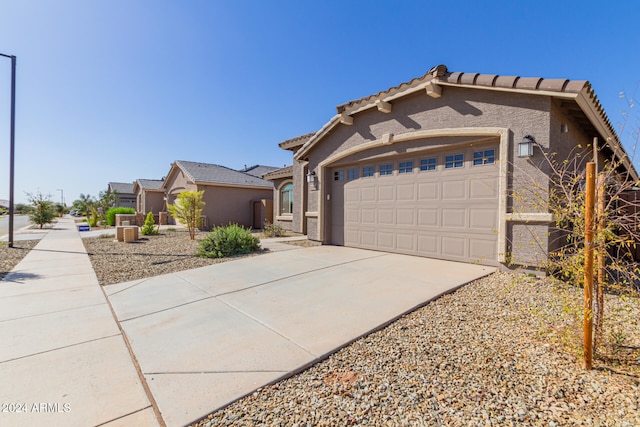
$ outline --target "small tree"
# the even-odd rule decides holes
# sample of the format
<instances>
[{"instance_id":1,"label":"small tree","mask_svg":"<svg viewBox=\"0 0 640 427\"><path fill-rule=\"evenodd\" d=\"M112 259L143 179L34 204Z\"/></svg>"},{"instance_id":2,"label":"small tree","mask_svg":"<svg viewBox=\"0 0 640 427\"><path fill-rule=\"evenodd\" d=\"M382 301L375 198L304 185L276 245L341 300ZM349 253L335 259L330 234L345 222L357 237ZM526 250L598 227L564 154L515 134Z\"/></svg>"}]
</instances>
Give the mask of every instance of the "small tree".
<instances>
[{"instance_id":1,"label":"small tree","mask_svg":"<svg viewBox=\"0 0 640 427\"><path fill-rule=\"evenodd\" d=\"M178 195L175 205L168 205L168 209L172 217L183 224L187 226L191 240L195 240L195 231L200 226L201 220L201 216L205 203L202 199L203 197L204 191L184 191Z\"/></svg>"},{"instance_id":2,"label":"small tree","mask_svg":"<svg viewBox=\"0 0 640 427\"><path fill-rule=\"evenodd\" d=\"M144 226L142 227L141 232L144 235L153 235L158 234L158 229L155 228L155 223L154 219L153 214L152 212L148 212L145 219Z\"/></svg>"},{"instance_id":3,"label":"small tree","mask_svg":"<svg viewBox=\"0 0 640 427\"><path fill-rule=\"evenodd\" d=\"M29 220L33 223L40 226L41 230L44 225L52 223L56 215L54 203L51 200L50 196L44 196L39 192L35 194L27 193L28 199L32 207L29 213Z\"/></svg>"},{"instance_id":4,"label":"small tree","mask_svg":"<svg viewBox=\"0 0 640 427\"><path fill-rule=\"evenodd\" d=\"M98 199L95 203L97 208L100 220L103 224L107 222L106 215L109 210L115 207L117 199L117 195L116 191L112 191L107 188L106 190L99 192Z\"/></svg>"}]
</instances>

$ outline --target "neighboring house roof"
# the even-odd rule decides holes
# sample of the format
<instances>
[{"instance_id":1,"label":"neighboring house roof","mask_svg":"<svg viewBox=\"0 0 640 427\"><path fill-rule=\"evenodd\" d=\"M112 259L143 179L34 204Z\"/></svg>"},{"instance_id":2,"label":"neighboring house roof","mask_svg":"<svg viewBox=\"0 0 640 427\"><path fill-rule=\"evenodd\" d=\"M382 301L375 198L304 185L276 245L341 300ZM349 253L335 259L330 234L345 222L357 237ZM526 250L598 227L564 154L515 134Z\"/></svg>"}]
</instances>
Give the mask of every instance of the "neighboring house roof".
<instances>
[{"instance_id":1,"label":"neighboring house roof","mask_svg":"<svg viewBox=\"0 0 640 427\"><path fill-rule=\"evenodd\" d=\"M9 208L9 204L10 204L9 200L1 199L0 200L0 207Z\"/></svg>"},{"instance_id":2,"label":"neighboring house roof","mask_svg":"<svg viewBox=\"0 0 640 427\"><path fill-rule=\"evenodd\" d=\"M133 194L134 192L134 183L124 183L114 182L110 182L109 181L108 186L110 190L122 195L123 194Z\"/></svg>"},{"instance_id":3,"label":"neighboring house roof","mask_svg":"<svg viewBox=\"0 0 640 427\"><path fill-rule=\"evenodd\" d=\"M291 165L273 171L268 173L263 176L263 179L268 180L272 180L285 178L289 178L293 177L293 165Z\"/></svg>"},{"instance_id":4,"label":"neighboring house roof","mask_svg":"<svg viewBox=\"0 0 640 427\"><path fill-rule=\"evenodd\" d=\"M261 178L266 174L267 174L280 168L277 167L261 165L253 165L255 166L246 167L246 165L244 169L238 171L249 174Z\"/></svg>"},{"instance_id":5,"label":"neighboring house roof","mask_svg":"<svg viewBox=\"0 0 640 427\"><path fill-rule=\"evenodd\" d=\"M440 97L443 89L450 86L548 96L562 100L561 105L580 125L591 129L601 137L601 149L606 145L616 159L621 160L629 172L637 178L637 173L621 145L614 129L588 81L584 80L550 79L535 77L503 76L492 74L449 72L445 65L438 65L424 75L381 92L342 104L336 107L338 114L333 117L317 132L305 141L294 157L298 160L302 159L311 147L339 123L350 124L357 113L375 107L382 111L390 109L393 100L422 90L434 98ZM283 148L287 140L279 145Z\"/></svg>"},{"instance_id":6,"label":"neighboring house roof","mask_svg":"<svg viewBox=\"0 0 640 427\"><path fill-rule=\"evenodd\" d=\"M279 143L280 148L287 150L293 151L297 151L300 147L315 135L315 131L307 134L296 137Z\"/></svg>"},{"instance_id":7,"label":"neighboring house roof","mask_svg":"<svg viewBox=\"0 0 640 427\"><path fill-rule=\"evenodd\" d=\"M175 168L179 168L193 183L200 184L218 184L236 186L273 188L272 183L244 172L237 171L223 166L212 164L184 161L175 161L172 167L172 173ZM164 185L170 180L167 178Z\"/></svg>"},{"instance_id":8,"label":"neighboring house roof","mask_svg":"<svg viewBox=\"0 0 640 427\"><path fill-rule=\"evenodd\" d=\"M164 182L163 180L147 179L138 179L134 184L134 192L137 192L140 188L140 190L155 191L162 191Z\"/></svg>"}]
</instances>

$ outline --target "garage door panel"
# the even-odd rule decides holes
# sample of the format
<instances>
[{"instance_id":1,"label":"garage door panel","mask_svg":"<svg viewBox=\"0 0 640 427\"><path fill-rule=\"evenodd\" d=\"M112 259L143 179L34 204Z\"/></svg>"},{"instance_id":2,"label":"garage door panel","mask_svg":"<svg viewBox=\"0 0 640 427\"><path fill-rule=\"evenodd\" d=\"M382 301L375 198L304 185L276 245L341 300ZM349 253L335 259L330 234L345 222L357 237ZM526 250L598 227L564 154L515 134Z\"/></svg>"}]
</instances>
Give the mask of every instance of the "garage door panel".
<instances>
[{"instance_id":1,"label":"garage door panel","mask_svg":"<svg viewBox=\"0 0 640 427\"><path fill-rule=\"evenodd\" d=\"M382 202L395 201L395 186L387 185L382 186L378 187L378 201Z\"/></svg>"},{"instance_id":2,"label":"garage door panel","mask_svg":"<svg viewBox=\"0 0 640 427\"><path fill-rule=\"evenodd\" d=\"M361 230L360 233L361 244L367 247L372 248L376 246L376 231L374 230Z\"/></svg>"},{"instance_id":3,"label":"garage door panel","mask_svg":"<svg viewBox=\"0 0 640 427\"><path fill-rule=\"evenodd\" d=\"M458 180L442 181L442 200L466 200L466 191L467 183L466 178L462 180Z\"/></svg>"},{"instance_id":4,"label":"garage door panel","mask_svg":"<svg viewBox=\"0 0 640 427\"><path fill-rule=\"evenodd\" d=\"M478 178L470 180L470 199L496 199L498 196L498 182L496 178L488 177L490 178Z\"/></svg>"},{"instance_id":5,"label":"garage door panel","mask_svg":"<svg viewBox=\"0 0 640 427\"><path fill-rule=\"evenodd\" d=\"M358 188L346 188L345 191L345 201L346 203L355 202L359 202L360 200L360 196L361 190Z\"/></svg>"},{"instance_id":6,"label":"garage door panel","mask_svg":"<svg viewBox=\"0 0 640 427\"><path fill-rule=\"evenodd\" d=\"M347 230L344 234L344 244L347 246L355 246L360 244L360 232L357 230Z\"/></svg>"},{"instance_id":7,"label":"garage door panel","mask_svg":"<svg viewBox=\"0 0 640 427\"><path fill-rule=\"evenodd\" d=\"M493 230L497 229L498 211L494 208L469 208L469 217L470 221L469 224L470 228L484 230Z\"/></svg>"},{"instance_id":8,"label":"garage door panel","mask_svg":"<svg viewBox=\"0 0 640 427\"><path fill-rule=\"evenodd\" d=\"M360 193L361 201L364 202L375 202L376 200L376 194L377 192L375 187L366 187L362 188Z\"/></svg>"},{"instance_id":9,"label":"garage door panel","mask_svg":"<svg viewBox=\"0 0 640 427\"><path fill-rule=\"evenodd\" d=\"M429 209L418 209L418 226L423 227L437 227L440 225L439 216L440 218L439 212L440 213L439 209L435 208Z\"/></svg>"},{"instance_id":10,"label":"garage door panel","mask_svg":"<svg viewBox=\"0 0 640 427\"><path fill-rule=\"evenodd\" d=\"M414 227L416 224L415 217L416 209L397 208L397 224L400 226L409 226Z\"/></svg>"},{"instance_id":11,"label":"garage door panel","mask_svg":"<svg viewBox=\"0 0 640 427\"><path fill-rule=\"evenodd\" d=\"M360 209L354 208L346 208L345 223L347 225L358 225L362 222L361 221L360 219L361 213Z\"/></svg>"},{"instance_id":12,"label":"garage door panel","mask_svg":"<svg viewBox=\"0 0 640 427\"><path fill-rule=\"evenodd\" d=\"M379 231L377 234L377 246L382 249L387 249L391 250L395 248L394 241L395 241L395 237L394 233L388 232L383 232Z\"/></svg>"},{"instance_id":13,"label":"garage door panel","mask_svg":"<svg viewBox=\"0 0 640 427\"><path fill-rule=\"evenodd\" d=\"M406 184L398 184L397 189L398 201L415 201L415 184L411 183Z\"/></svg>"},{"instance_id":14,"label":"garage door panel","mask_svg":"<svg viewBox=\"0 0 640 427\"><path fill-rule=\"evenodd\" d=\"M415 235L411 234L396 233L396 246L398 250L410 252L415 252L416 248L415 239L416 241Z\"/></svg>"},{"instance_id":15,"label":"garage door panel","mask_svg":"<svg viewBox=\"0 0 640 427\"><path fill-rule=\"evenodd\" d=\"M439 198L439 182L428 182L426 183L418 183L418 200L425 201L437 201Z\"/></svg>"},{"instance_id":16,"label":"garage door panel","mask_svg":"<svg viewBox=\"0 0 640 427\"><path fill-rule=\"evenodd\" d=\"M466 257L465 247L466 249L466 240L464 237L446 236L442 236L441 241L442 254L449 257L462 258Z\"/></svg>"},{"instance_id":17,"label":"garage door panel","mask_svg":"<svg viewBox=\"0 0 640 427\"><path fill-rule=\"evenodd\" d=\"M466 209L462 208L442 208L442 227L462 228L466 228Z\"/></svg>"},{"instance_id":18,"label":"garage door panel","mask_svg":"<svg viewBox=\"0 0 640 427\"><path fill-rule=\"evenodd\" d=\"M393 208L381 208L377 210L378 220L377 225L386 225L393 226L395 223L395 217L394 213L395 213Z\"/></svg>"},{"instance_id":19,"label":"garage door panel","mask_svg":"<svg viewBox=\"0 0 640 427\"><path fill-rule=\"evenodd\" d=\"M360 215L361 224L364 225L375 225L376 223L376 209L374 208L361 208L360 212L361 216Z\"/></svg>"},{"instance_id":20,"label":"garage door panel","mask_svg":"<svg viewBox=\"0 0 640 427\"><path fill-rule=\"evenodd\" d=\"M439 253L439 240L438 236L430 235L417 235L418 247L418 252L426 255L437 256Z\"/></svg>"},{"instance_id":21,"label":"garage door panel","mask_svg":"<svg viewBox=\"0 0 640 427\"><path fill-rule=\"evenodd\" d=\"M494 238L493 240L489 239L470 239L469 246L470 250L469 254L471 258L481 260L493 261L497 261L497 243Z\"/></svg>"}]
</instances>

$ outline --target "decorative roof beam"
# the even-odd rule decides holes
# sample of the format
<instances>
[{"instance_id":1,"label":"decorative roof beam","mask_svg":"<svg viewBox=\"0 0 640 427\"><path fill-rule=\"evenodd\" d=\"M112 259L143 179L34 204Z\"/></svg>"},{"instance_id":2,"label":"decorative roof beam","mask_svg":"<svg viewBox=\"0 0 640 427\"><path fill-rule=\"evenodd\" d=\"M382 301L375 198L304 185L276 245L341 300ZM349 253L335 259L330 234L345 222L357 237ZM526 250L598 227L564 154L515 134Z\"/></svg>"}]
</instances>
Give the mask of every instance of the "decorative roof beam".
<instances>
[{"instance_id":1,"label":"decorative roof beam","mask_svg":"<svg viewBox=\"0 0 640 427\"><path fill-rule=\"evenodd\" d=\"M376 106L379 111L385 113L390 113L392 110L392 105L388 102L383 101L378 99L375 103Z\"/></svg>"},{"instance_id":2,"label":"decorative roof beam","mask_svg":"<svg viewBox=\"0 0 640 427\"><path fill-rule=\"evenodd\" d=\"M432 80L426 85L426 94L433 98L440 98L441 96L442 88L438 85Z\"/></svg>"},{"instance_id":3,"label":"decorative roof beam","mask_svg":"<svg viewBox=\"0 0 640 427\"><path fill-rule=\"evenodd\" d=\"M340 123L344 124L345 125L353 125L353 117L345 113L341 113L340 116Z\"/></svg>"}]
</instances>

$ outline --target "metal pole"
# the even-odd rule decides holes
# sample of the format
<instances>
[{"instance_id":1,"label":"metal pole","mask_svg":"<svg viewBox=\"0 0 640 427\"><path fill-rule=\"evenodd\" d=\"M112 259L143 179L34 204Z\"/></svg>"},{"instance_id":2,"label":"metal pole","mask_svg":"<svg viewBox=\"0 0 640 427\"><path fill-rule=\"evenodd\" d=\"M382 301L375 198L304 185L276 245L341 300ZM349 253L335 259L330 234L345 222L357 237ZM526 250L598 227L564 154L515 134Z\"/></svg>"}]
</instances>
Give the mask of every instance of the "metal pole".
<instances>
[{"instance_id":1,"label":"metal pole","mask_svg":"<svg viewBox=\"0 0 640 427\"><path fill-rule=\"evenodd\" d=\"M0 56L6 57L11 59L12 76L11 77L11 114L10 137L10 177L9 182L10 186L9 193L9 237L8 239L9 247L13 248L14 238L14 168L15 146L15 92L16 70L16 56L10 55L0 54Z\"/></svg>"},{"instance_id":2,"label":"metal pole","mask_svg":"<svg viewBox=\"0 0 640 427\"><path fill-rule=\"evenodd\" d=\"M584 307L583 332L584 368L589 370L592 369L593 355L593 296L592 298L593 287L594 247L593 249L594 231L595 185L595 162L588 162L586 172L586 190L585 213L585 243L584 282Z\"/></svg>"}]
</instances>

